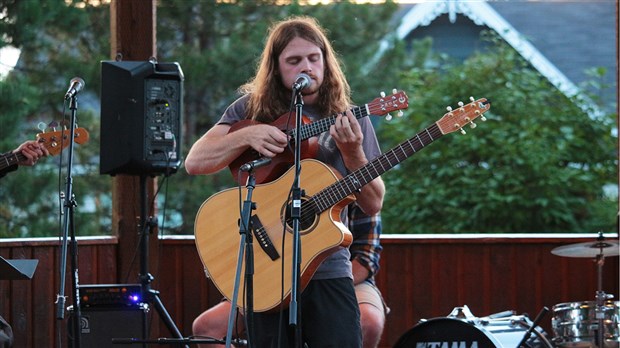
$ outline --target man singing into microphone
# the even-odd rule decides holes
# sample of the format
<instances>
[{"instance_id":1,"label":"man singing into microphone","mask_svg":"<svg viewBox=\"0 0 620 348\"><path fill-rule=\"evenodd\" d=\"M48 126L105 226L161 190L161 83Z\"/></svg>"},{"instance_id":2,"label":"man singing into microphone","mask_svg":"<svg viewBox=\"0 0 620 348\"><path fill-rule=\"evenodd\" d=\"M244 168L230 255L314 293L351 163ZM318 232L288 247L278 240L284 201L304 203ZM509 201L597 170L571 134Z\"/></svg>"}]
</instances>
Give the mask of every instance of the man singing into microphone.
<instances>
[{"instance_id":1,"label":"man singing into microphone","mask_svg":"<svg viewBox=\"0 0 620 348\"><path fill-rule=\"evenodd\" d=\"M283 152L289 140L284 132L269 123L289 111L293 89L300 89L304 102L304 115L313 120L338 114L335 124L326 132L319 136L319 148L317 159L331 166L344 175L361 167L380 154L380 150L373 127L368 118L356 119L351 113L350 87L341 69L340 63L324 31L313 18L296 17L274 24L271 28L255 76L240 88L242 96L226 109L219 122L193 145L185 161L186 170L191 174L210 174L225 168L248 148L252 148L265 157L274 157ZM310 347L346 347L357 348L361 346L361 336L359 310L354 290L349 250L343 247L326 259L318 268L300 297L302 341ZM276 347L280 341L282 347L293 346L294 342L287 336L288 310L281 323L279 313L255 313L254 347ZM359 206L367 215L373 215L381 210L385 190L381 177L370 182L355 194ZM247 117L261 123L228 133L232 124ZM341 219L346 226L347 211L343 209Z\"/></svg>"}]
</instances>

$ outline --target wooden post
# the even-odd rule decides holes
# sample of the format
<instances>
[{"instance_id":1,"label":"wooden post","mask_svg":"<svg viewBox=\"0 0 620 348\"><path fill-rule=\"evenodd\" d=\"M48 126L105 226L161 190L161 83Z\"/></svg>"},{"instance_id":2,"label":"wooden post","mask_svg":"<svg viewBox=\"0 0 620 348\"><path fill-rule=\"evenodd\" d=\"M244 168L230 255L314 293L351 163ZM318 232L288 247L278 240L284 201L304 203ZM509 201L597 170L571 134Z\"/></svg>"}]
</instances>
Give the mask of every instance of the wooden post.
<instances>
[{"instance_id":1,"label":"wooden post","mask_svg":"<svg viewBox=\"0 0 620 348\"><path fill-rule=\"evenodd\" d=\"M119 239L117 278L120 283L139 283L140 259L140 229L138 225L141 215L141 197L140 176L117 175L113 177L112 192L112 231ZM152 57L156 57L156 5L155 0L112 0L110 9L111 13L111 60L119 59L125 61L145 61ZM155 191L156 180L149 177L147 180L148 210L151 217L155 212L152 198ZM157 250L158 237L156 227L149 237L149 255L156 255L151 252ZM157 264L151 256L148 269L153 270L152 266Z\"/></svg>"}]
</instances>

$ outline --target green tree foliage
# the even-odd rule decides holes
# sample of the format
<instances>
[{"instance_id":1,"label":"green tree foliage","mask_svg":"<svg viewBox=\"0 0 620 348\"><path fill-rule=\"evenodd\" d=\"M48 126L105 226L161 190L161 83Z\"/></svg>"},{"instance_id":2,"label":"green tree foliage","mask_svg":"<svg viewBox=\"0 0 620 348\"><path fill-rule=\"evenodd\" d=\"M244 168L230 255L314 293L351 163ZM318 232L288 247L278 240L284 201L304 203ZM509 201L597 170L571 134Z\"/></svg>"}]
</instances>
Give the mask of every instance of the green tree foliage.
<instances>
[{"instance_id":1,"label":"green tree foliage","mask_svg":"<svg viewBox=\"0 0 620 348\"><path fill-rule=\"evenodd\" d=\"M586 232L611 229L617 206L603 195L601 188L615 178L615 154L610 118L591 119L525 64L510 48L499 44L492 50L459 64L431 56L431 41L419 42L411 54L401 42L393 42L393 48L376 61L372 60L382 39L395 31L392 20L397 7L392 1L381 5L359 5L340 0L329 5L304 6L295 0L285 6L275 0L238 0L234 1L162 0L157 2L157 59L161 62L180 62L185 78L183 154L187 153L191 144L217 121L227 105L238 97L237 88L253 75L270 23L299 13L315 17L325 27L343 61L356 103L362 104L395 87L406 91L411 99L408 115L390 123L374 117L384 151L421 130L444 114L442 108L470 95L490 98L494 103L487 123L463 137L456 133L441 139L385 175L388 189L384 212L387 233L432 232ZM28 139L33 139L39 122L69 125L69 106L61 100L71 78L78 75L86 81L86 88L79 96L78 125L90 131L90 142L76 147L74 162L75 224L78 236L110 233L111 207L111 177L99 175L99 131L100 61L110 59L109 4L96 0L60 0L30 1L0 0L0 46L12 45L23 50L18 67L0 83L0 104L3 108L0 132L0 151L8 151ZM54 236L59 228L60 192L65 190L67 151L61 156L46 159L34 167L22 168L4 178L0 184L0 237ZM183 168L165 180L159 177L158 210L163 233L193 234L193 221L200 204L212 194L233 185L229 171L207 176L189 177Z\"/></svg>"},{"instance_id":2,"label":"green tree foliage","mask_svg":"<svg viewBox=\"0 0 620 348\"><path fill-rule=\"evenodd\" d=\"M74 162L74 191L76 195L76 230L79 235L109 233L111 216L110 177L98 175L99 131L100 61L110 59L109 4L91 0L67 2L63 0L27 1L0 0L0 13L7 14L0 24L1 46L12 45L22 50L19 64L7 79L0 82L2 106L9 105L3 112L4 125L1 129L4 149L12 149L24 140L33 138L38 122L55 123L61 127L69 123L67 105L63 105L62 96L71 77L80 75L86 82L86 89L79 95L78 125L90 131L90 142L76 148ZM387 24L396 8L393 3L377 6L359 6L345 1L326 6L301 6L297 1L281 7L280 1L239 0L234 2L163 0L157 3L157 59L162 62L175 61L180 63L185 75L185 130L183 140L185 155L192 143L217 121L227 105L238 97L236 89L251 77L262 49L267 29L272 22L292 15L305 14L317 17L327 28L336 47L343 55L356 99L360 104L378 95L378 90L369 92L373 88L390 89L394 84L388 77L366 82L357 70L364 62L368 53L375 50L379 39L394 29ZM66 173L57 174L61 158L57 157L31 168L23 168L5 178L0 187L0 236L31 236L54 235L62 204L58 198L65 187ZM194 216L201 203L213 193L232 185L232 176L226 171L206 177L190 177L181 169L165 181L160 179L161 190L158 196L160 214L167 214L163 232L192 234ZM66 151L61 164L66 165Z\"/></svg>"},{"instance_id":3,"label":"green tree foliage","mask_svg":"<svg viewBox=\"0 0 620 348\"><path fill-rule=\"evenodd\" d=\"M37 124L49 125L44 131L58 131L70 126L70 112L68 102L63 103L63 97L72 77L79 76L85 80L87 88L78 98L77 125L89 131L90 139L86 144L76 146L73 161L73 192L75 196L75 225L77 235L89 235L109 232L110 210L110 179L98 175L99 131L99 62L109 56L109 8L94 6L99 2L82 1L69 3L63 0L29 1L17 1L1 0L0 11L4 16L0 24L0 47L11 45L21 50L20 60L16 68L4 79L0 81L0 105L3 105L2 116L3 125L0 129L1 151L7 151L15 148L25 140L35 139L36 134L42 132ZM2 179L0 186L0 237L35 237L56 235L60 229L60 211L64 210L64 204L59 198L66 187L68 151L64 151L61 156L45 159L35 166L22 168Z\"/></svg>"},{"instance_id":4,"label":"green tree foliage","mask_svg":"<svg viewBox=\"0 0 620 348\"><path fill-rule=\"evenodd\" d=\"M397 125L382 127L381 138L394 145L412 136L438 120L446 113L445 106L457 107L455 102L462 100L467 104L469 96L488 98L492 103L487 122L477 122L478 128L468 129L465 137L458 132L441 138L384 176L388 190L383 216L392 233L563 232L614 232L618 198L606 196L603 186L616 183L617 169L616 139L612 134L615 124L613 114L592 118L552 86L510 47L495 36L489 35L493 46L486 52L477 54L462 63L438 58L432 68L418 65L404 76L403 81L410 94L409 114L398 121ZM428 54L428 42L417 44L418 56Z\"/></svg>"}]
</instances>

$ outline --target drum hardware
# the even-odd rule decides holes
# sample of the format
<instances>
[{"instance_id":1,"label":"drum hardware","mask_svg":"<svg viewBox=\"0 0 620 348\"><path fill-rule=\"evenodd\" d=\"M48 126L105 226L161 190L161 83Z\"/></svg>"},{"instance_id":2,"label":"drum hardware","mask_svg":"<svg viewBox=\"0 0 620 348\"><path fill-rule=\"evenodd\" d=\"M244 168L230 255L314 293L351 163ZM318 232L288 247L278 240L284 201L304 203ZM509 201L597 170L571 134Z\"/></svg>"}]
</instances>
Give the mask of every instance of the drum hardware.
<instances>
[{"instance_id":1,"label":"drum hardware","mask_svg":"<svg viewBox=\"0 0 620 348\"><path fill-rule=\"evenodd\" d=\"M547 307L543 307L528 330L526 332L521 340L517 346L518 347L522 347L524 344L530 337L532 333L538 325L544 316L548 313L549 309Z\"/></svg>"},{"instance_id":2,"label":"drum hardware","mask_svg":"<svg viewBox=\"0 0 620 348\"><path fill-rule=\"evenodd\" d=\"M454 318L470 320L472 320L476 319L476 318L470 310L467 305L465 305L461 307L455 307L447 317Z\"/></svg>"},{"instance_id":3,"label":"drum hardware","mask_svg":"<svg viewBox=\"0 0 620 348\"><path fill-rule=\"evenodd\" d=\"M423 319L415 326L400 337L394 348L434 348L438 347L481 348L517 348L521 347L534 348L553 348L550 342L546 337L546 333L525 315L516 316L514 311L505 311L478 318L474 316L467 306L455 307L447 317L443 317L428 319ZM537 337L530 337L533 332Z\"/></svg>"},{"instance_id":4,"label":"drum hardware","mask_svg":"<svg viewBox=\"0 0 620 348\"><path fill-rule=\"evenodd\" d=\"M620 315L618 302L612 302L613 295L607 294L602 290L603 278L603 270L605 255L610 257L620 255L619 243L615 241L607 241L600 231L595 242L578 243L554 248L551 252L557 256L580 258L594 258L597 266L597 289L595 297L594 316L590 315L589 309L592 307L590 302L576 303L562 303L553 307L554 315L552 322L554 333L554 342L561 346L571 345L586 343L588 338L593 337L597 347L602 348L608 346L607 342L617 348L620 344L619 334L620 328ZM570 318L564 318L564 312L569 313Z\"/></svg>"}]
</instances>

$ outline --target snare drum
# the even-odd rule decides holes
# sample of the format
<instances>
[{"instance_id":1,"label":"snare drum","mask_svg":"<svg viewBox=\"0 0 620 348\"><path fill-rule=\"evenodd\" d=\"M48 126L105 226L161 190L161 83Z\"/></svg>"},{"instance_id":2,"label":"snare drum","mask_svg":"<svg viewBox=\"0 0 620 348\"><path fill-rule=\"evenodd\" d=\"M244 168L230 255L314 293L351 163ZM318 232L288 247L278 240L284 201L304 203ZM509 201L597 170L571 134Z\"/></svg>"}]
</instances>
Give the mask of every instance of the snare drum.
<instances>
[{"instance_id":1,"label":"snare drum","mask_svg":"<svg viewBox=\"0 0 620 348\"><path fill-rule=\"evenodd\" d=\"M561 303L552 307L553 311L552 326L554 336L553 340L556 345L560 347L594 347L596 344L599 322L596 316L596 301L585 301L583 302L577 302ZM605 347L618 347L620 343L619 335L620 331L620 301L606 301L602 310L605 343Z\"/></svg>"},{"instance_id":2,"label":"snare drum","mask_svg":"<svg viewBox=\"0 0 620 348\"><path fill-rule=\"evenodd\" d=\"M419 323L401 337L393 348L416 348L449 347L470 348L474 347L483 348L516 348L525 335L532 323L526 316L512 316L498 319L486 320L469 320L453 318L435 318ZM525 347L538 348L551 348L551 345L542 329L538 328L531 333L530 337L525 343Z\"/></svg>"}]
</instances>

